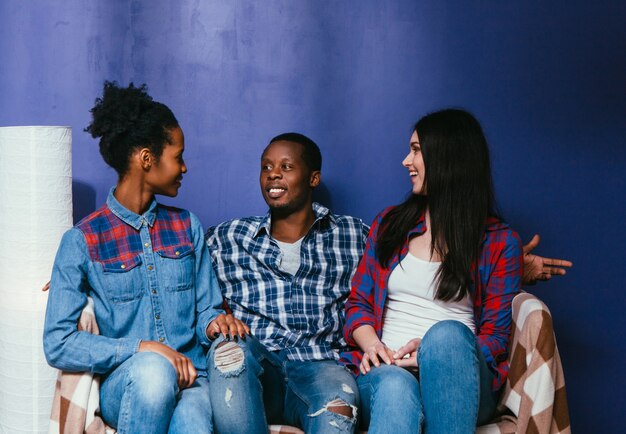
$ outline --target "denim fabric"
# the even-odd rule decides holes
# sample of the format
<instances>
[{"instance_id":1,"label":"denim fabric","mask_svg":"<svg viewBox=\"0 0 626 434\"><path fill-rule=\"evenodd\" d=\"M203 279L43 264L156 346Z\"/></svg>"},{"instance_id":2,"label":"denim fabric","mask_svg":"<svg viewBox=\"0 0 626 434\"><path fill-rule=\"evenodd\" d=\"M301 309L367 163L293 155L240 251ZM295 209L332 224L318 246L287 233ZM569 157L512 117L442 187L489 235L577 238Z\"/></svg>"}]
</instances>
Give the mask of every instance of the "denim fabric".
<instances>
[{"instance_id":1,"label":"denim fabric","mask_svg":"<svg viewBox=\"0 0 626 434\"><path fill-rule=\"evenodd\" d=\"M187 211L159 205L154 200L144 215L138 215L125 208L115 199L112 188L105 205L64 234L53 267L44 331L44 349L49 363L56 368L68 371L88 371L103 374L111 371L137 352L141 340L159 341L188 356L203 376L206 369L206 359L201 343L209 344L205 330L210 321L220 313L222 298L198 219ZM87 301L87 296L92 296L100 336L77 330L77 320Z\"/></svg>"},{"instance_id":2,"label":"denim fabric","mask_svg":"<svg viewBox=\"0 0 626 434\"><path fill-rule=\"evenodd\" d=\"M280 423L299 426L307 433L353 433L356 426L356 417L347 417L330 411L331 407L347 404L355 415L358 404L358 392L354 378L346 369L334 361L289 361L285 352L269 352L255 337L249 336L245 341L229 342L219 338L212 346L208 355L208 376L216 432L223 433L267 433L267 423Z\"/></svg>"},{"instance_id":3,"label":"denim fabric","mask_svg":"<svg viewBox=\"0 0 626 434\"><path fill-rule=\"evenodd\" d=\"M487 423L495 410L499 394L492 391L493 374L488 367L475 335L468 327L457 321L446 320L435 324L425 335L418 350L419 375L397 366L384 364L357 378L363 412L362 425L370 434L404 432L435 434L474 434L477 425Z\"/></svg>"},{"instance_id":4,"label":"denim fabric","mask_svg":"<svg viewBox=\"0 0 626 434\"><path fill-rule=\"evenodd\" d=\"M127 360L101 383L101 412L107 424L116 428L119 434L157 434L161 433L180 434L208 434L213 432L211 410L208 383L206 377L198 377L192 386L181 391L178 389L176 371L168 360L156 353L144 352L136 354Z\"/></svg>"}]
</instances>

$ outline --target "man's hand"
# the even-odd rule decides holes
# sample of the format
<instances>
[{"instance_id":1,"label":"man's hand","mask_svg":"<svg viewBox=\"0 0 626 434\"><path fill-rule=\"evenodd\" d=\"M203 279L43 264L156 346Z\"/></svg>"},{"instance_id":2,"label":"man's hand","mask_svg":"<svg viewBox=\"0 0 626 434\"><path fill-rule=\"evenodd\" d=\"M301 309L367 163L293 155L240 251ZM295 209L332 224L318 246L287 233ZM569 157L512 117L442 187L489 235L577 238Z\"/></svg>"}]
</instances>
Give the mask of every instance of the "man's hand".
<instances>
[{"instance_id":1,"label":"man's hand","mask_svg":"<svg viewBox=\"0 0 626 434\"><path fill-rule=\"evenodd\" d=\"M367 348L363 355L360 365L360 369L361 373L365 375L371 371L371 363L376 367L380 367L380 359L388 365L391 365L393 362L393 351L380 341L379 341Z\"/></svg>"},{"instance_id":2,"label":"man's hand","mask_svg":"<svg viewBox=\"0 0 626 434\"><path fill-rule=\"evenodd\" d=\"M197 377L197 372L190 359L184 355L165 345L159 342L153 341L141 341L139 349L140 352L155 352L165 357L173 366L177 372L179 389L182 390L192 385Z\"/></svg>"},{"instance_id":3,"label":"man's hand","mask_svg":"<svg viewBox=\"0 0 626 434\"><path fill-rule=\"evenodd\" d=\"M231 314L220 314L209 324L206 330L206 334L209 339L215 339L221 333L228 339L234 338L233 339L237 340L237 336L245 340L246 335L250 333L249 327L240 320L236 318Z\"/></svg>"},{"instance_id":4,"label":"man's hand","mask_svg":"<svg viewBox=\"0 0 626 434\"><path fill-rule=\"evenodd\" d=\"M566 275L565 268L569 268L573 265L572 262L566 260L546 258L530 253L536 248L540 241L539 235L534 235L530 242L523 246L524 271L522 281L523 285L534 285L538 280L547 281L554 275Z\"/></svg>"},{"instance_id":5,"label":"man's hand","mask_svg":"<svg viewBox=\"0 0 626 434\"><path fill-rule=\"evenodd\" d=\"M394 362L397 366L405 368L413 368L418 367L417 355L417 351L421 342L421 338L414 338L409 341L403 346L400 348L393 354ZM407 358L403 358L408 354L410 356Z\"/></svg>"}]
</instances>

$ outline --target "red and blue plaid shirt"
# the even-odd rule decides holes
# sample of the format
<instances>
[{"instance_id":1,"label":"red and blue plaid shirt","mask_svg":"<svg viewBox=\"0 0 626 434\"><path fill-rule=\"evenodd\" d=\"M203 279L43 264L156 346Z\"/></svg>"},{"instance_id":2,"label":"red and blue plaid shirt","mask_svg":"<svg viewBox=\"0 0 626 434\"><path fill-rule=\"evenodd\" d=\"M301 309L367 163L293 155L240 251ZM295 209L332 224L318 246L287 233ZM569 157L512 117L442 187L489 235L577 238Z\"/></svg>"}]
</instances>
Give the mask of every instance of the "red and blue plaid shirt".
<instances>
[{"instance_id":1,"label":"red and blue plaid shirt","mask_svg":"<svg viewBox=\"0 0 626 434\"><path fill-rule=\"evenodd\" d=\"M508 371L508 345L511 332L511 303L514 296L520 291L523 261L520 237L504 223L494 218L489 218L481 252L477 262L472 269L472 293L477 338L488 365L494 373L493 389L497 390L504 384ZM380 223L384 215L392 208L388 208L378 215L371 228L367 241L364 255L353 278L351 293L346 304L346 321L344 333L347 343L355 349L342 355L342 360L357 376L362 354L353 338L354 331L364 325L372 325L380 339L382 335L384 307L387 297L387 282L392 271L408 253L409 240L424 233L426 229L424 215L419 219L415 227L407 234L407 238L400 251L390 262L388 267L382 268L376 257L376 242Z\"/></svg>"}]
</instances>

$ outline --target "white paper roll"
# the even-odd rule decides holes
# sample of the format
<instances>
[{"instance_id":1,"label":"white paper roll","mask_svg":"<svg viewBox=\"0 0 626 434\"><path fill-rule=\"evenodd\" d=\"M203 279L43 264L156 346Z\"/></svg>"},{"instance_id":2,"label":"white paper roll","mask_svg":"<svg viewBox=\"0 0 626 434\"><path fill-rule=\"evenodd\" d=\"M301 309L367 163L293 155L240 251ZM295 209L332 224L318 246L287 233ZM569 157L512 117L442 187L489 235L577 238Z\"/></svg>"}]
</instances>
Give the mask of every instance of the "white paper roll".
<instances>
[{"instance_id":1,"label":"white paper roll","mask_svg":"<svg viewBox=\"0 0 626 434\"><path fill-rule=\"evenodd\" d=\"M39 290L49 280L54 259L62 234L72 226L71 127L30 126L26 127L0 127L0 433L47 433L57 372L48 366L43 353L42 336L47 294Z\"/></svg>"}]
</instances>

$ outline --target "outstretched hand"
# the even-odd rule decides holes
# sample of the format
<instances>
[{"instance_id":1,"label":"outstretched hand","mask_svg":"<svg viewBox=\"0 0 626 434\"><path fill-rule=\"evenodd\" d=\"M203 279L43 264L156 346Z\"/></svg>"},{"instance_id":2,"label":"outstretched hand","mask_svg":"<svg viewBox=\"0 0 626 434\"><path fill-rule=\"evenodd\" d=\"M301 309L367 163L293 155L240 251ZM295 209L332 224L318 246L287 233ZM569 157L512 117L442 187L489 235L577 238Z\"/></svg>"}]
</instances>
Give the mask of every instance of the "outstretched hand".
<instances>
[{"instance_id":1,"label":"outstretched hand","mask_svg":"<svg viewBox=\"0 0 626 434\"><path fill-rule=\"evenodd\" d=\"M534 285L538 280L545 281L551 279L553 275L566 275L566 268L572 267L572 262L561 259L546 258L530 253L536 248L540 241L540 237L536 233L529 243L523 246L524 271L522 281L523 285Z\"/></svg>"}]
</instances>

